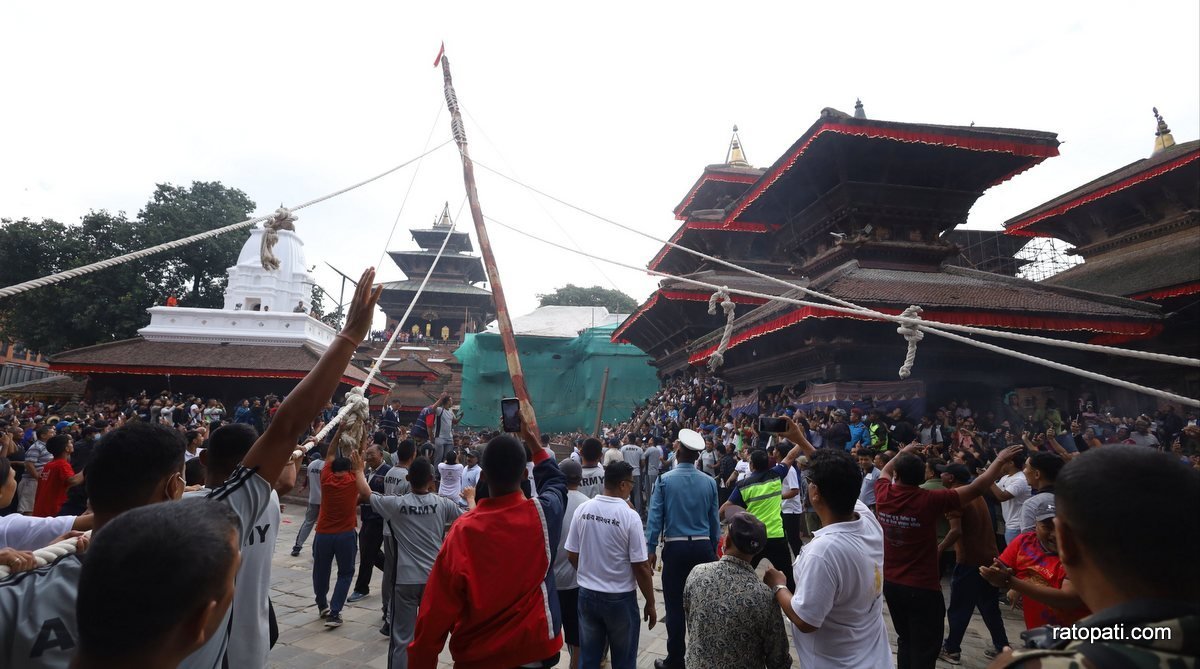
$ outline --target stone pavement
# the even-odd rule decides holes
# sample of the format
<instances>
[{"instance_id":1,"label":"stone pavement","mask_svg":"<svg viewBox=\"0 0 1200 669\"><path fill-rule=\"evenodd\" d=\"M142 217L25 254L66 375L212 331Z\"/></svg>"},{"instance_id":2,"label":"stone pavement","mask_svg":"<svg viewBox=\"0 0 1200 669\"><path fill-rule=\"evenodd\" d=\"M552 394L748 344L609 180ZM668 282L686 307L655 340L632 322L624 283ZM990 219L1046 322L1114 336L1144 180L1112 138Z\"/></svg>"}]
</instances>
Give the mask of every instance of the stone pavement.
<instances>
[{"instance_id":1,"label":"stone pavement","mask_svg":"<svg viewBox=\"0 0 1200 669\"><path fill-rule=\"evenodd\" d=\"M381 623L380 572L375 570L370 595L356 604L347 604L343 612L344 624L338 629L325 629L313 601L311 573L311 535L299 557L290 557L290 550L304 514L304 506L288 503L285 507L273 563L271 596L280 628L280 639L268 658L271 669L332 669L365 667L373 669L387 669L388 639L378 632ZM652 669L654 660L666 655L666 632L662 621L664 614L660 590L657 595L659 623L653 630L642 629L637 668ZM986 629L976 612L967 631L963 644L963 668L978 669L988 666L982 652L988 645ZM1024 625L1020 612L1001 607L1010 641L1017 642ZM453 667L449 651L442 652L439 669ZM885 616L893 649L896 642L889 617ZM568 667L565 650L558 667ZM948 664L939 661L939 668L949 668ZM944 585L948 602L949 593L947 580ZM655 587L661 587L656 573Z\"/></svg>"}]
</instances>

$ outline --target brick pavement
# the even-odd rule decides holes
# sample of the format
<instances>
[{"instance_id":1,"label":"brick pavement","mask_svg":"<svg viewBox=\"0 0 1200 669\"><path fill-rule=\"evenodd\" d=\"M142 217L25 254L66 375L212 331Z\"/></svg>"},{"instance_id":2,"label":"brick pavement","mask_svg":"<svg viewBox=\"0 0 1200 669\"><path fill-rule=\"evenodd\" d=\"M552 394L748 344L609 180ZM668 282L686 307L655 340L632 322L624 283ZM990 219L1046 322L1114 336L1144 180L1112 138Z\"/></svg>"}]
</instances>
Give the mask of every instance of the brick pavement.
<instances>
[{"instance_id":1,"label":"brick pavement","mask_svg":"<svg viewBox=\"0 0 1200 669\"><path fill-rule=\"evenodd\" d=\"M285 507L273 564L271 594L280 629L279 641L268 657L271 669L332 669L365 667L373 669L387 669L388 639L379 633L381 619L379 589L382 575L376 569L370 595L356 604L347 604L343 612L344 624L340 628L326 629L318 616L312 593L311 568L311 535L300 557L290 557L290 549L304 514L304 505L289 504ZM662 622L664 611L660 591L658 597L659 624L652 630L642 629L638 669L652 669L654 660L666 655L666 631ZM979 669L988 666L982 652L988 645L986 629L977 613L973 618L963 642L963 668ZM1002 609L1010 640L1017 641L1024 626L1020 612ZM453 667L448 649L442 653L439 669ZM894 649L895 637L889 616L885 616L891 643ZM559 667L567 667L565 651ZM948 601L948 582L943 583ZM948 664L939 662L939 668L949 668Z\"/></svg>"}]
</instances>

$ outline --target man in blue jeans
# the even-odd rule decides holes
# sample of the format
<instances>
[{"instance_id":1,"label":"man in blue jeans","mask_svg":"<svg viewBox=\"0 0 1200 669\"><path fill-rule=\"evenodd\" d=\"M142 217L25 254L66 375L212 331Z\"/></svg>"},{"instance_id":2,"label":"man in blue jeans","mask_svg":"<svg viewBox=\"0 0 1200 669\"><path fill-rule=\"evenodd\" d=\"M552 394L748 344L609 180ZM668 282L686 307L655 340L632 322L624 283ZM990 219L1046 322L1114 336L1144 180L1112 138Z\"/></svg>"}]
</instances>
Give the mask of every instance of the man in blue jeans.
<instances>
[{"instance_id":1,"label":"man in blue jeans","mask_svg":"<svg viewBox=\"0 0 1200 669\"><path fill-rule=\"evenodd\" d=\"M580 505L572 521L565 544L569 562L577 568L580 657L581 669L598 668L607 642L611 649L612 669L635 669L640 628L635 587L641 590L645 599L644 615L651 630L657 622L651 568L643 542L643 529L640 517L627 501L635 486L634 469L621 459L605 467L604 493Z\"/></svg>"},{"instance_id":2,"label":"man in blue jeans","mask_svg":"<svg viewBox=\"0 0 1200 669\"><path fill-rule=\"evenodd\" d=\"M696 565L716 561L716 547L720 532L716 484L713 478L698 470L694 465L705 446L701 435L689 429L681 429L673 446L677 465L661 476L652 494L645 534L650 568L654 567L660 534L664 542L662 580L666 619L668 657L654 661L655 669L683 669L686 649L686 625L683 607L683 589L688 576Z\"/></svg>"},{"instance_id":3,"label":"man in blue jeans","mask_svg":"<svg viewBox=\"0 0 1200 669\"><path fill-rule=\"evenodd\" d=\"M338 627L342 624L341 611L346 601L354 574L357 545L355 529L357 525L356 510L360 495L369 498L371 490L365 478L362 456L356 450L352 450L349 458L338 456L338 447L330 445L326 459L326 464L321 473L322 500L313 543L314 556L313 579L316 604L326 627ZM327 599L332 564L336 558L338 572L331 602Z\"/></svg>"}]
</instances>

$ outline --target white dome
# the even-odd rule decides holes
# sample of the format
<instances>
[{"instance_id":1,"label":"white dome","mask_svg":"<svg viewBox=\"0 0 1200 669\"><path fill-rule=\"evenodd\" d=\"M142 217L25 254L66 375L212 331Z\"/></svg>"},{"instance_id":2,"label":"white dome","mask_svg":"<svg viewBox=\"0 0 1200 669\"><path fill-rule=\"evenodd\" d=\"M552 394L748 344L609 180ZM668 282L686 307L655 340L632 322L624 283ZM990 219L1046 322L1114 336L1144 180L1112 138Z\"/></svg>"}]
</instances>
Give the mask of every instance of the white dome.
<instances>
[{"instance_id":1,"label":"white dome","mask_svg":"<svg viewBox=\"0 0 1200 669\"><path fill-rule=\"evenodd\" d=\"M229 282L225 292L224 309L254 311L256 304L260 310L275 312L296 312L301 305L305 314L311 310L311 287L314 282L308 271L303 250L304 243L294 231L280 230L272 253L279 259L280 268L272 271L262 268L260 252L264 230L256 226L241 250L236 265L228 269Z\"/></svg>"}]
</instances>

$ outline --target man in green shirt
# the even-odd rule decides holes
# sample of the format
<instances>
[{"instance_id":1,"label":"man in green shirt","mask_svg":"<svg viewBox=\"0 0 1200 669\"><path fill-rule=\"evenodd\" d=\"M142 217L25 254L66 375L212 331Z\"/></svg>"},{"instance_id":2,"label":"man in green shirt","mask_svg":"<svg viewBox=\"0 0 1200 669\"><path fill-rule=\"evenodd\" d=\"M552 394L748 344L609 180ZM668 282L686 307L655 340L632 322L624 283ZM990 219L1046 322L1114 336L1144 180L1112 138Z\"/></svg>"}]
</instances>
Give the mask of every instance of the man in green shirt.
<instances>
[{"instance_id":1,"label":"man in green shirt","mask_svg":"<svg viewBox=\"0 0 1200 669\"><path fill-rule=\"evenodd\" d=\"M741 506L760 520L767 527L767 541L764 550L753 559L755 568L764 557L776 568L788 575L789 589L794 590L790 549L784 532L782 518L782 482L792 464L803 451L803 445L812 448L805 439L803 444L796 444L776 466L771 467L767 452L757 448L750 453L751 474L741 481L731 493L729 499L721 508L722 515L729 506Z\"/></svg>"}]
</instances>

